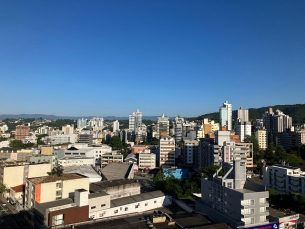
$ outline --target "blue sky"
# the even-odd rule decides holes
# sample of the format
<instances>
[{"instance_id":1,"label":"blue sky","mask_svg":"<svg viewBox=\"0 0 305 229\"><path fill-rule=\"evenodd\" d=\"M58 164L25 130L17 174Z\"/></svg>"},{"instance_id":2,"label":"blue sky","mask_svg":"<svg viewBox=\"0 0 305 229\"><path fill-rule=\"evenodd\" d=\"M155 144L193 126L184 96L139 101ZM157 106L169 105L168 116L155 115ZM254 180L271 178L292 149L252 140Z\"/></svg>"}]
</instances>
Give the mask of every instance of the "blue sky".
<instances>
[{"instance_id":1,"label":"blue sky","mask_svg":"<svg viewBox=\"0 0 305 229\"><path fill-rule=\"evenodd\" d=\"M305 81L305 1L265 1L261 0L245 1L181 1L177 0L169 1L93 0L87 1L65 0L40 1L0 1L0 114L36 113L77 116L95 115L102 116L112 115L125 116L139 109L146 115L189 116L196 116L218 110L219 106L226 100L233 104L233 109L240 107L248 108L272 105L304 103L305 93L304 87Z\"/></svg>"}]
</instances>

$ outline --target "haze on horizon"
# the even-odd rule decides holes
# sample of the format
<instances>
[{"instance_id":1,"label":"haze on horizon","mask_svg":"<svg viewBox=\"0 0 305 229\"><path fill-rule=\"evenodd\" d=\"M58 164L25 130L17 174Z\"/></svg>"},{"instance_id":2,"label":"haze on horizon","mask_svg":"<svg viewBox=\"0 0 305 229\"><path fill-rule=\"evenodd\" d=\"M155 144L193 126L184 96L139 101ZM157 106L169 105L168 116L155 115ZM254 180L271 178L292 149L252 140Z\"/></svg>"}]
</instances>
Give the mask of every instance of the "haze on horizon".
<instances>
[{"instance_id":1,"label":"haze on horizon","mask_svg":"<svg viewBox=\"0 0 305 229\"><path fill-rule=\"evenodd\" d=\"M303 86L305 82L305 48L304 44L305 2L300 0L294 1L190 1L100 1L68 1L27 1L21 2L1 1L0 6L0 80L1 84L0 114L53 114L59 116L114 116L125 117L139 109L146 116L159 116L163 113L170 117L180 115L186 117L195 117L206 113L217 112L221 104L227 99L237 110L241 105L245 108L254 108L282 104L304 104L305 92Z\"/></svg>"}]
</instances>

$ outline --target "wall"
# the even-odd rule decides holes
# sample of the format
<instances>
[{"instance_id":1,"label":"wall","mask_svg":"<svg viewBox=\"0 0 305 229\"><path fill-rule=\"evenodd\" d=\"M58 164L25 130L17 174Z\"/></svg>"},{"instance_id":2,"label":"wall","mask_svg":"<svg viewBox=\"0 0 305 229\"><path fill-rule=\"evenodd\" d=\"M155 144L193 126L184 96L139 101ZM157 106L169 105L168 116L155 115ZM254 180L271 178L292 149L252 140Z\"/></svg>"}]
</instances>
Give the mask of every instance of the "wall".
<instances>
[{"instance_id":1,"label":"wall","mask_svg":"<svg viewBox=\"0 0 305 229\"><path fill-rule=\"evenodd\" d=\"M111 204L110 199L110 195L105 195L107 196L102 196L94 198L90 198L88 199L89 207L89 211L90 213L99 211L110 208ZM94 206L97 208L92 209L90 208ZM106 205L102 207L103 204L105 204Z\"/></svg>"},{"instance_id":2,"label":"wall","mask_svg":"<svg viewBox=\"0 0 305 229\"><path fill-rule=\"evenodd\" d=\"M170 196L161 196L163 197L158 197L156 198L138 202L135 201L134 203L124 205L100 211L93 212L89 214L89 218L95 218L93 219L104 218L115 217L117 216L129 214L142 212L169 205L172 203L172 197Z\"/></svg>"},{"instance_id":3,"label":"wall","mask_svg":"<svg viewBox=\"0 0 305 229\"><path fill-rule=\"evenodd\" d=\"M41 202L37 201L39 203L43 203L56 200L56 182L52 182L48 183L42 183L41 186L40 201Z\"/></svg>"},{"instance_id":4,"label":"wall","mask_svg":"<svg viewBox=\"0 0 305 229\"><path fill-rule=\"evenodd\" d=\"M23 184L24 168L24 166L14 166L10 167L5 167L4 170L3 184L5 184L8 188L17 186Z\"/></svg>"},{"instance_id":5,"label":"wall","mask_svg":"<svg viewBox=\"0 0 305 229\"><path fill-rule=\"evenodd\" d=\"M29 169L28 178L31 178L44 176L48 176L47 172L50 172L52 168L52 164L31 164L30 166L29 164Z\"/></svg>"},{"instance_id":6,"label":"wall","mask_svg":"<svg viewBox=\"0 0 305 229\"><path fill-rule=\"evenodd\" d=\"M105 192L111 195L110 200L129 196L140 194L140 184L135 182L136 183L121 185L119 186L109 187L103 190Z\"/></svg>"},{"instance_id":7,"label":"wall","mask_svg":"<svg viewBox=\"0 0 305 229\"><path fill-rule=\"evenodd\" d=\"M52 225L52 217L57 215L64 214L64 224L71 224L86 221L88 220L89 210L89 206L85 206L81 207L78 207L67 209L62 210L49 213L49 215L48 226L51 227Z\"/></svg>"},{"instance_id":8,"label":"wall","mask_svg":"<svg viewBox=\"0 0 305 229\"><path fill-rule=\"evenodd\" d=\"M83 177L85 178L76 179L72 180L67 180L63 181L62 186L62 198L68 198L74 196L74 193L76 189L82 189L89 190L89 180L91 179Z\"/></svg>"}]
</instances>

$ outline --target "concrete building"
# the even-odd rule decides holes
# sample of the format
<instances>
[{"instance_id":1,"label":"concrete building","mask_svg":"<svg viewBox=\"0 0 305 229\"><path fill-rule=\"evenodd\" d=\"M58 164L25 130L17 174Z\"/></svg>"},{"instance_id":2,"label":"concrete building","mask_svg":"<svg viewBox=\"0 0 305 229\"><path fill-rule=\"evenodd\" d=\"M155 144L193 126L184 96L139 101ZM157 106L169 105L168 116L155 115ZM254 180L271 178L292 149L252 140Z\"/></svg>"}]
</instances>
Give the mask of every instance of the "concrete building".
<instances>
[{"instance_id":1,"label":"concrete building","mask_svg":"<svg viewBox=\"0 0 305 229\"><path fill-rule=\"evenodd\" d=\"M237 120L239 120L241 122L249 122L249 113L248 109L243 109L243 107L239 107L241 108L237 110Z\"/></svg>"},{"instance_id":2,"label":"concrete building","mask_svg":"<svg viewBox=\"0 0 305 229\"><path fill-rule=\"evenodd\" d=\"M220 116L220 127L222 127L226 126L228 131L231 131L232 129L232 104L229 104L228 101L225 101L225 104L224 102L222 107L221 105L219 110Z\"/></svg>"},{"instance_id":3,"label":"concrete building","mask_svg":"<svg viewBox=\"0 0 305 229\"><path fill-rule=\"evenodd\" d=\"M93 143L93 135L91 134L84 133L80 133L78 137L79 139L79 141L77 142L82 143L88 144L88 147L91 147Z\"/></svg>"},{"instance_id":4,"label":"concrete building","mask_svg":"<svg viewBox=\"0 0 305 229\"><path fill-rule=\"evenodd\" d=\"M223 162L222 156L223 152L222 151L222 146L215 144L214 139L204 138L205 139L200 139L198 153L198 157L197 168L207 167L213 165L222 165L222 160Z\"/></svg>"},{"instance_id":5,"label":"concrete building","mask_svg":"<svg viewBox=\"0 0 305 229\"><path fill-rule=\"evenodd\" d=\"M15 187L24 184L27 178L30 178L43 176L47 176L47 173L51 171L51 169L52 165L48 163L34 164L25 163L21 164L21 163L12 162L10 163L1 163L0 168L0 185L5 184L8 189L12 187Z\"/></svg>"},{"instance_id":6,"label":"concrete building","mask_svg":"<svg viewBox=\"0 0 305 229\"><path fill-rule=\"evenodd\" d=\"M118 131L120 131L119 125L119 121L117 120L113 122L113 131L114 133Z\"/></svg>"},{"instance_id":7,"label":"concrete building","mask_svg":"<svg viewBox=\"0 0 305 229\"><path fill-rule=\"evenodd\" d=\"M155 169L156 167L156 154L151 153L151 151L147 149L147 150L142 151L142 153L138 155L138 161L139 169Z\"/></svg>"},{"instance_id":8,"label":"concrete building","mask_svg":"<svg viewBox=\"0 0 305 229\"><path fill-rule=\"evenodd\" d=\"M223 163L231 164L232 165L234 161L235 158L239 158L240 160L240 162L243 166L246 165L247 161L247 157L248 149L246 145L241 145L243 144L238 145L234 143L236 142L225 142L223 146Z\"/></svg>"},{"instance_id":9,"label":"concrete building","mask_svg":"<svg viewBox=\"0 0 305 229\"><path fill-rule=\"evenodd\" d=\"M134 142L136 139L137 138L141 141L143 138L143 136L141 135L145 134L143 130L142 129L142 112L138 111L140 110L138 108L136 112L135 113L134 111L132 115L129 115L129 130L130 130L132 134L132 139L130 140Z\"/></svg>"},{"instance_id":10,"label":"concrete building","mask_svg":"<svg viewBox=\"0 0 305 229\"><path fill-rule=\"evenodd\" d=\"M269 213L266 208L269 206L267 199L269 197L269 193L264 186L258 185L250 182L246 180L246 168L245 163L241 162L240 158L236 157L233 161L233 165L228 165L226 162L224 167L225 173L223 177L217 175L221 169L220 168L212 178L202 178L201 189L202 199L196 202L196 211L205 214L216 223L226 222L233 228L251 228L269 224L268 217Z\"/></svg>"},{"instance_id":11,"label":"concrete building","mask_svg":"<svg viewBox=\"0 0 305 229\"><path fill-rule=\"evenodd\" d=\"M104 120L101 116L100 118L98 117L93 117L92 119L88 121L88 125L87 126L93 129L95 129L102 130L104 125L103 124Z\"/></svg>"},{"instance_id":12,"label":"concrete building","mask_svg":"<svg viewBox=\"0 0 305 229\"><path fill-rule=\"evenodd\" d=\"M101 158L101 167L104 167L110 163L119 162L123 162L123 153L122 155L121 151L114 151L110 153L102 154L100 158Z\"/></svg>"},{"instance_id":13,"label":"concrete building","mask_svg":"<svg viewBox=\"0 0 305 229\"><path fill-rule=\"evenodd\" d=\"M243 142L244 142L244 141L246 137L247 136L251 136L251 127L252 127L250 122L238 122L235 127L236 128L236 132L235 133L240 136L240 141Z\"/></svg>"},{"instance_id":14,"label":"concrete building","mask_svg":"<svg viewBox=\"0 0 305 229\"><path fill-rule=\"evenodd\" d=\"M255 136L258 141L259 147L259 148L264 150L267 149L268 145L268 143L267 130L265 130L261 129L263 130L258 130L255 132Z\"/></svg>"},{"instance_id":15,"label":"concrete building","mask_svg":"<svg viewBox=\"0 0 305 229\"><path fill-rule=\"evenodd\" d=\"M29 162L30 164L45 163L49 163L51 164L51 168L52 168L57 165L56 164L55 156L51 155L47 155L40 154L36 155L30 155L26 156L26 158L25 162Z\"/></svg>"},{"instance_id":16,"label":"concrete building","mask_svg":"<svg viewBox=\"0 0 305 229\"><path fill-rule=\"evenodd\" d=\"M142 152L147 149L148 149L148 146L146 145L134 145L133 147L132 145L131 152L132 153L137 153L138 154Z\"/></svg>"},{"instance_id":17,"label":"concrete building","mask_svg":"<svg viewBox=\"0 0 305 229\"><path fill-rule=\"evenodd\" d=\"M83 189L89 190L89 178L78 174L62 174L62 176L53 175L51 176L46 176L31 178L26 179L25 198L25 206L29 209L35 207L35 202L39 203L39 204L57 200L73 197L76 189Z\"/></svg>"},{"instance_id":18,"label":"concrete building","mask_svg":"<svg viewBox=\"0 0 305 229\"><path fill-rule=\"evenodd\" d=\"M283 132L287 130L290 130L292 126L292 117L289 117L289 115L285 115L282 111L278 110L277 109L274 115L274 131L280 133L278 132Z\"/></svg>"},{"instance_id":19,"label":"concrete building","mask_svg":"<svg viewBox=\"0 0 305 229\"><path fill-rule=\"evenodd\" d=\"M29 136L30 134L30 126L25 126L20 125L16 126L15 136L15 140L25 140L26 136Z\"/></svg>"},{"instance_id":20,"label":"concrete building","mask_svg":"<svg viewBox=\"0 0 305 229\"><path fill-rule=\"evenodd\" d=\"M253 167L253 143L235 143L236 146L242 146L246 147L247 152L246 153L247 160L246 163L246 168L250 168Z\"/></svg>"},{"instance_id":21,"label":"concrete building","mask_svg":"<svg viewBox=\"0 0 305 229\"><path fill-rule=\"evenodd\" d=\"M117 180L103 181L92 183L90 185L90 193L97 193L104 192L110 195L110 200L112 200L125 197L137 195L141 193L141 187L140 183L135 180L121 179L115 179Z\"/></svg>"},{"instance_id":22,"label":"concrete building","mask_svg":"<svg viewBox=\"0 0 305 229\"><path fill-rule=\"evenodd\" d=\"M102 171L103 180L108 180L127 179L133 179L134 177L134 164L133 164L126 162L127 163L119 162L114 162L106 165L106 166L102 168L101 173Z\"/></svg>"},{"instance_id":23,"label":"concrete building","mask_svg":"<svg viewBox=\"0 0 305 229\"><path fill-rule=\"evenodd\" d=\"M299 193L303 195L305 195L305 179L304 172L302 172L300 168L290 166L280 165L279 164L273 166L263 167L263 183L267 188L271 188L275 189L277 193L284 194L288 194L293 192L295 193Z\"/></svg>"},{"instance_id":24,"label":"concrete building","mask_svg":"<svg viewBox=\"0 0 305 229\"><path fill-rule=\"evenodd\" d=\"M56 145L71 143L75 143L76 141L76 139L77 135L75 134L62 134L58 135L55 135L49 136L45 138L47 144Z\"/></svg>"},{"instance_id":25,"label":"concrete building","mask_svg":"<svg viewBox=\"0 0 305 229\"><path fill-rule=\"evenodd\" d=\"M170 135L169 134L169 118L164 116L164 114L162 114L162 117L158 117L158 122L157 131L159 135L159 137L166 136Z\"/></svg>"},{"instance_id":26,"label":"concrete building","mask_svg":"<svg viewBox=\"0 0 305 229\"><path fill-rule=\"evenodd\" d=\"M159 167L163 166L164 165L175 166L175 139L171 137L167 136L166 137L162 137L160 138L159 147Z\"/></svg>"},{"instance_id":27,"label":"concrete building","mask_svg":"<svg viewBox=\"0 0 305 229\"><path fill-rule=\"evenodd\" d=\"M67 135L72 134L74 134L74 126L72 125L64 125L66 126L62 126L62 130L63 134Z\"/></svg>"},{"instance_id":28,"label":"concrete building","mask_svg":"<svg viewBox=\"0 0 305 229\"><path fill-rule=\"evenodd\" d=\"M77 123L77 128L80 129L85 128L87 125L87 120L83 118L81 119L79 119Z\"/></svg>"},{"instance_id":29,"label":"concrete building","mask_svg":"<svg viewBox=\"0 0 305 229\"><path fill-rule=\"evenodd\" d=\"M172 197L167 195L160 191L154 191L152 192L143 193L130 197L124 197L119 199L111 200L111 208L94 212L90 212L89 218L94 219L106 218L119 216L126 215L133 213L138 213L158 208L172 204Z\"/></svg>"},{"instance_id":30,"label":"concrete building","mask_svg":"<svg viewBox=\"0 0 305 229\"><path fill-rule=\"evenodd\" d=\"M58 160L58 164L64 167L69 166L85 166L83 165L92 166L90 165L95 166L95 157L90 157L77 156L73 157L65 157Z\"/></svg>"},{"instance_id":31,"label":"concrete building","mask_svg":"<svg viewBox=\"0 0 305 229\"><path fill-rule=\"evenodd\" d=\"M196 165L197 163L198 157L198 153L199 141L195 140L182 140L181 143L181 150L182 160L185 165Z\"/></svg>"},{"instance_id":32,"label":"concrete building","mask_svg":"<svg viewBox=\"0 0 305 229\"><path fill-rule=\"evenodd\" d=\"M178 142L176 143L180 142L183 136L184 118L183 118L179 116L178 115L175 119L175 130L174 128L175 136L175 142Z\"/></svg>"},{"instance_id":33,"label":"concrete building","mask_svg":"<svg viewBox=\"0 0 305 229\"><path fill-rule=\"evenodd\" d=\"M223 146L224 142L230 142L230 131L217 131L215 134L215 144L222 146Z\"/></svg>"}]
</instances>

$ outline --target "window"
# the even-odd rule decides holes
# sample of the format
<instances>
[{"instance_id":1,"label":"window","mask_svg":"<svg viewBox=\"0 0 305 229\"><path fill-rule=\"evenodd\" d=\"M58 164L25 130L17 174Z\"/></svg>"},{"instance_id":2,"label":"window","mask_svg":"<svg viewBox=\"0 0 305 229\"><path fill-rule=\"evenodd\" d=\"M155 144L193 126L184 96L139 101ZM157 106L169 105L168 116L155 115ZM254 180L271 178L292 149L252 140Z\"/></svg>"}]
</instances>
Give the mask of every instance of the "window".
<instances>
[{"instance_id":1,"label":"window","mask_svg":"<svg viewBox=\"0 0 305 229\"><path fill-rule=\"evenodd\" d=\"M63 184L59 183L56 183L56 188L61 188L61 185Z\"/></svg>"},{"instance_id":2,"label":"window","mask_svg":"<svg viewBox=\"0 0 305 229\"><path fill-rule=\"evenodd\" d=\"M62 194L62 192L60 191L56 191L56 196L58 196Z\"/></svg>"},{"instance_id":3,"label":"window","mask_svg":"<svg viewBox=\"0 0 305 229\"><path fill-rule=\"evenodd\" d=\"M96 207L97 206L92 206L91 209L95 209Z\"/></svg>"},{"instance_id":4,"label":"window","mask_svg":"<svg viewBox=\"0 0 305 229\"><path fill-rule=\"evenodd\" d=\"M260 200L260 204L262 204L266 203L266 198L260 198L259 202Z\"/></svg>"},{"instance_id":5,"label":"window","mask_svg":"<svg viewBox=\"0 0 305 229\"><path fill-rule=\"evenodd\" d=\"M260 207L260 212L262 213L266 212L266 207Z\"/></svg>"},{"instance_id":6,"label":"window","mask_svg":"<svg viewBox=\"0 0 305 229\"><path fill-rule=\"evenodd\" d=\"M232 188L232 182L228 182L227 185L228 188Z\"/></svg>"},{"instance_id":7,"label":"window","mask_svg":"<svg viewBox=\"0 0 305 229\"><path fill-rule=\"evenodd\" d=\"M125 211L128 211L128 207L125 207Z\"/></svg>"},{"instance_id":8,"label":"window","mask_svg":"<svg viewBox=\"0 0 305 229\"><path fill-rule=\"evenodd\" d=\"M145 203L145 206L148 206L148 203Z\"/></svg>"},{"instance_id":9,"label":"window","mask_svg":"<svg viewBox=\"0 0 305 229\"><path fill-rule=\"evenodd\" d=\"M107 204L102 204L101 207L105 207L106 205Z\"/></svg>"},{"instance_id":10,"label":"window","mask_svg":"<svg viewBox=\"0 0 305 229\"><path fill-rule=\"evenodd\" d=\"M265 216L260 216L260 222L265 222L266 220L266 216L264 215Z\"/></svg>"},{"instance_id":11,"label":"window","mask_svg":"<svg viewBox=\"0 0 305 229\"><path fill-rule=\"evenodd\" d=\"M115 210L114 212L115 214L118 213L118 210Z\"/></svg>"},{"instance_id":12,"label":"window","mask_svg":"<svg viewBox=\"0 0 305 229\"><path fill-rule=\"evenodd\" d=\"M154 201L154 203L157 203L157 201Z\"/></svg>"},{"instance_id":13,"label":"window","mask_svg":"<svg viewBox=\"0 0 305 229\"><path fill-rule=\"evenodd\" d=\"M135 208L138 208L140 206L136 205L135 204Z\"/></svg>"}]
</instances>

